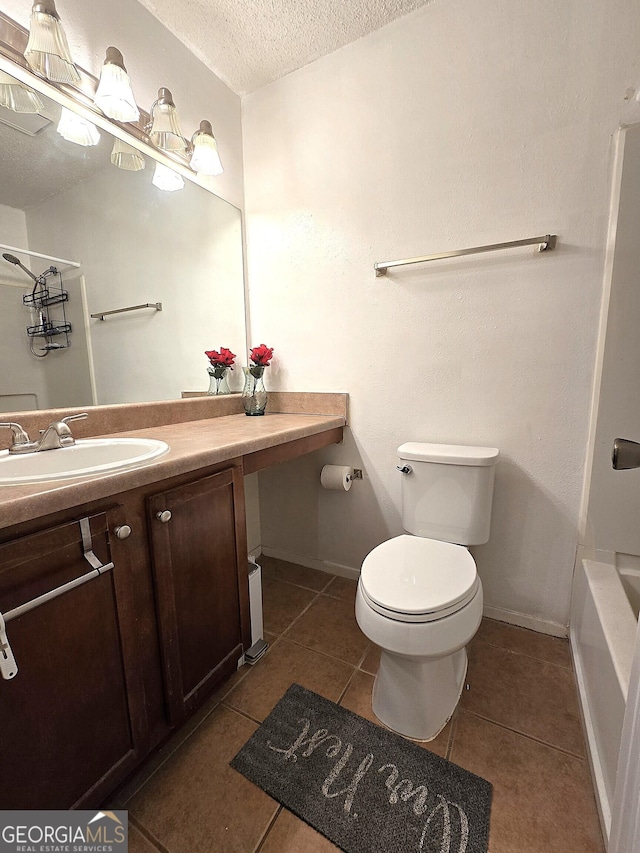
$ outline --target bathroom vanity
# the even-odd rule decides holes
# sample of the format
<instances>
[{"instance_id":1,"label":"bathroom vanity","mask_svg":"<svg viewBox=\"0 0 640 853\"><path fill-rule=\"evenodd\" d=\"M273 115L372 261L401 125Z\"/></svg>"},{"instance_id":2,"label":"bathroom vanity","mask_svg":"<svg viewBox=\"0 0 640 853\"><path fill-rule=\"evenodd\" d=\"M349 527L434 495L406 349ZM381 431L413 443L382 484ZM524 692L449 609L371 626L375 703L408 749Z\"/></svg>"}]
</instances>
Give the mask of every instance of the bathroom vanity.
<instances>
[{"instance_id":1,"label":"bathroom vanity","mask_svg":"<svg viewBox=\"0 0 640 853\"><path fill-rule=\"evenodd\" d=\"M114 433L165 440L171 450L149 465L110 475L0 488L0 612L6 613L102 566L104 570L92 579L8 622L5 631L17 664L16 676L0 682L0 725L3 765L12 771L0 774L0 801L5 809L96 807L157 746L199 706L219 682L235 670L244 650L251 646L243 475L340 441L346 421L346 395L283 395L273 395L268 415L254 419L238 412L239 398L193 400L93 409L88 420L78 423L77 437ZM35 412L29 416L42 427L51 413ZM328 414L303 413L323 408ZM298 407L293 413L273 411ZM141 428L122 430L125 423Z\"/></svg>"}]
</instances>

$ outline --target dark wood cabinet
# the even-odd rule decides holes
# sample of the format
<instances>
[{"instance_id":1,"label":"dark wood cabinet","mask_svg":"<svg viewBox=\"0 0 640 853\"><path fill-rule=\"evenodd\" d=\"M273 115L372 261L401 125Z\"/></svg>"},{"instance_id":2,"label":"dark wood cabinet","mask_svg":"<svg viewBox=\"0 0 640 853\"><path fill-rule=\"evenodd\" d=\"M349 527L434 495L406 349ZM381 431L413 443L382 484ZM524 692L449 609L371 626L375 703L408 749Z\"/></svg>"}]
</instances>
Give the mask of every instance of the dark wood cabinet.
<instances>
[{"instance_id":1,"label":"dark wood cabinet","mask_svg":"<svg viewBox=\"0 0 640 853\"><path fill-rule=\"evenodd\" d=\"M8 622L7 636L19 670L12 680L0 680L0 802L3 809L68 808L97 802L131 772L146 750L146 720L136 641L135 610L131 592L131 568L126 540L121 541L112 532L126 521L121 506L89 517L91 548L102 563L114 562L114 568ZM0 545L0 612L5 613L90 572L78 519Z\"/></svg>"},{"instance_id":2,"label":"dark wood cabinet","mask_svg":"<svg viewBox=\"0 0 640 853\"><path fill-rule=\"evenodd\" d=\"M176 724L195 708L218 681L235 670L243 649L250 645L249 636L247 560L242 471L238 468L229 468L213 475L149 497L147 501L152 567L155 586L167 704L171 723Z\"/></svg>"}]
</instances>

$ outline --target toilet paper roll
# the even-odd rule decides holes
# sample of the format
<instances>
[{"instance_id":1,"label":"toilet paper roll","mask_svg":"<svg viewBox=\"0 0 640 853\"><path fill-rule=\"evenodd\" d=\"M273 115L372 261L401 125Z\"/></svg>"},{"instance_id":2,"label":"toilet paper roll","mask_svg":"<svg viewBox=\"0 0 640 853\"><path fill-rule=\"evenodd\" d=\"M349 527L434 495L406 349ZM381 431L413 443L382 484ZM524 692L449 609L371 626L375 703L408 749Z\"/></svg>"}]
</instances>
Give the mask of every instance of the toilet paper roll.
<instances>
[{"instance_id":1,"label":"toilet paper roll","mask_svg":"<svg viewBox=\"0 0 640 853\"><path fill-rule=\"evenodd\" d=\"M353 468L346 466L326 465L322 468L321 475L321 486L326 489L350 491L352 482Z\"/></svg>"}]
</instances>

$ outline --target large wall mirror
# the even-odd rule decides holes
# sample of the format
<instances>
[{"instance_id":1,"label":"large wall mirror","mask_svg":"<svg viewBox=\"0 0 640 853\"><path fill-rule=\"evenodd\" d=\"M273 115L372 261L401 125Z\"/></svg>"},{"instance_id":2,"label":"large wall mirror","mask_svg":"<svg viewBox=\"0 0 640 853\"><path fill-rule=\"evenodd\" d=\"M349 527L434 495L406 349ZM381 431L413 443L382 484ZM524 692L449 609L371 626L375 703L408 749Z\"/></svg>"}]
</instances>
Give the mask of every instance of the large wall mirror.
<instances>
[{"instance_id":1,"label":"large wall mirror","mask_svg":"<svg viewBox=\"0 0 640 853\"><path fill-rule=\"evenodd\" d=\"M46 306L54 323L71 325L67 346L65 333L46 338L27 335L42 322L42 304L26 305L35 284L25 269L0 257L0 411L176 399L186 390L206 390L208 386L206 350L227 346L240 355L245 351L245 318L241 220L240 210L188 179L182 189L170 193L152 185L155 162L145 153L145 168L137 172L117 168L110 162L114 138L101 127L99 144L87 147L64 139L57 131L64 97L47 90L47 84L34 77L44 107L36 116L0 108L0 254L10 254L36 276L52 266L59 270L68 300ZM103 321L90 315L130 308L148 303L152 306L107 315ZM59 285L59 276L50 275L51 295Z\"/></svg>"}]
</instances>

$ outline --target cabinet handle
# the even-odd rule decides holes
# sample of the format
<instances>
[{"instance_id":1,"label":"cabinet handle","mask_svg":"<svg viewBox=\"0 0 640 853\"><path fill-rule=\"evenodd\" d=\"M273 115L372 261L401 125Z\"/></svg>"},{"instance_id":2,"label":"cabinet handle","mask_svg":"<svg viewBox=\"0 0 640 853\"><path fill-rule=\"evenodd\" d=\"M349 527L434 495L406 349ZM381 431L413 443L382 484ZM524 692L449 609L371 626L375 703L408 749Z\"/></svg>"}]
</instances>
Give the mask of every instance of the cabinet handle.
<instances>
[{"instance_id":1,"label":"cabinet handle","mask_svg":"<svg viewBox=\"0 0 640 853\"><path fill-rule=\"evenodd\" d=\"M172 513L168 510L163 510L165 511L160 511L156 513L156 517L161 523L165 524L170 521L172 517Z\"/></svg>"},{"instance_id":2,"label":"cabinet handle","mask_svg":"<svg viewBox=\"0 0 640 853\"><path fill-rule=\"evenodd\" d=\"M117 538L121 540L127 539L131 535L132 531L131 527L125 524L119 526L115 528L114 532Z\"/></svg>"}]
</instances>

